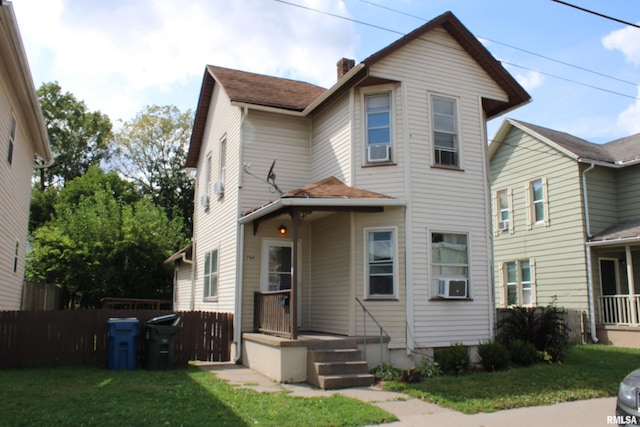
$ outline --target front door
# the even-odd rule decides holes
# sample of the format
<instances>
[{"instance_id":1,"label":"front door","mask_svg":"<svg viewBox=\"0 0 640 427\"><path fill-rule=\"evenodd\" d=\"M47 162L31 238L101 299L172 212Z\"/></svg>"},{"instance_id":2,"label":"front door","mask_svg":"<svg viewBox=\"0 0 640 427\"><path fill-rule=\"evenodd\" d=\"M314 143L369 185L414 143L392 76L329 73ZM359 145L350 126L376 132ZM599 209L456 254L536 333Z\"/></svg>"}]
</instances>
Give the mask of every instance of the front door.
<instances>
[{"instance_id":1,"label":"front door","mask_svg":"<svg viewBox=\"0 0 640 427\"><path fill-rule=\"evenodd\" d=\"M293 245L291 241L276 239L264 239L262 250L261 287L261 292L287 290L291 289L293 273L292 264L292 259ZM300 242L298 245L298 270L297 303L297 316L298 326L301 326L301 296L302 292L300 284L301 271L300 266Z\"/></svg>"}]
</instances>

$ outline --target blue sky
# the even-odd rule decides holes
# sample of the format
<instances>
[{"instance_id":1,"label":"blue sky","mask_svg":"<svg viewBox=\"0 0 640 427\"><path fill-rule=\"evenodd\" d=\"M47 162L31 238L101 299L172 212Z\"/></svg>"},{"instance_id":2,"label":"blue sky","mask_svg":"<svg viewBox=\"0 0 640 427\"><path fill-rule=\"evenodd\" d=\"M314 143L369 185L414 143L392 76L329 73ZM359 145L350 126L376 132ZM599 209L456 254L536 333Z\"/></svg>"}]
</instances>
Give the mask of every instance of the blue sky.
<instances>
[{"instance_id":1,"label":"blue sky","mask_svg":"<svg viewBox=\"0 0 640 427\"><path fill-rule=\"evenodd\" d=\"M120 0L104 1L72 0L13 0L14 7L36 87L44 82L58 81L64 90L85 101L90 110L101 110L115 122L130 120L146 105L176 105L182 110L195 109L206 63L306 81L329 88L336 80L336 61L344 56L360 61L431 19L451 10L527 90L534 98L530 104L508 113L508 117L567 132L598 143L640 132L640 30L548 0L285 0L291 3L349 18L343 19L272 0ZM640 23L640 0L570 0L573 4L630 22ZM488 137L493 137L504 116L488 123ZM524 51L532 52L570 65L562 64Z\"/></svg>"}]
</instances>

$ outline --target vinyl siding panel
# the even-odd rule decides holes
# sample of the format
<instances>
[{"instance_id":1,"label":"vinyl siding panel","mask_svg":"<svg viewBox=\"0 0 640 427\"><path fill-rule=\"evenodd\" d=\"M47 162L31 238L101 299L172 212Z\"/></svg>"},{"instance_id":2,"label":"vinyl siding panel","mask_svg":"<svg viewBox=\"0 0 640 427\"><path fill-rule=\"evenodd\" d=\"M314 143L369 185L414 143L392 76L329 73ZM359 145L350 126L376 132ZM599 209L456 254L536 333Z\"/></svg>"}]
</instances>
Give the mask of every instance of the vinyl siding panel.
<instances>
[{"instance_id":1,"label":"vinyl siding panel","mask_svg":"<svg viewBox=\"0 0 640 427\"><path fill-rule=\"evenodd\" d=\"M634 165L622 169L618 171L618 198L619 212L618 216L620 222L624 222L636 220L640 219L640 165Z\"/></svg>"},{"instance_id":2,"label":"vinyl siding panel","mask_svg":"<svg viewBox=\"0 0 640 427\"><path fill-rule=\"evenodd\" d=\"M198 166L198 176L195 213L197 226L195 232L196 241L195 252L195 285L194 310L234 312L237 252L238 213L237 211L238 201L239 170L240 109L231 106L227 95L216 85L213 93ZM203 296L204 258L206 253L218 248L218 300L205 300ZM220 163L220 143L223 138L227 140L226 155L225 192L221 198L213 194L213 183L218 180ZM208 155L212 157L211 186L209 193L209 210L200 203L201 197L206 194L206 170L205 163Z\"/></svg>"},{"instance_id":3,"label":"vinyl siding panel","mask_svg":"<svg viewBox=\"0 0 640 427\"><path fill-rule=\"evenodd\" d=\"M3 202L0 206L0 237L0 305L0 310L17 310L21 309L21 303L27 241L29 208L31 193L31 180L33 168L33 161L35 152L23 126L26 121L21 110L16 107L18 103L14 93L8 82L5 70L0 61L0 198ZM12 112L15 115L17 126L13 152L13 159L10 165L7 159ZM14 264L16 244L18 242L18 258L16 271L14 273Z\"/></svg>"},{"instance_id":4,"label":"vinyl siding panel","mask_svg":"<svg viewBox=\"0 0 640 427\"><path fill-rule=\"evenodd\" d=\"M492 195L498 190L510 188L513 194L513 231L498 232L494 239L494 246L496 302L498 306L506 306L501 266L506 262L529 259L535 259L535 300L539 306L547 305L556 299L558 306L587 309L587 284L584 239L585 240L580 169L578 163L519 129L512 127L491 162ZM529 182L539 178L547 179L548 225L536 224L528 228L527 195Z\"/></svg>"},{"instance_id":5,"label":"vinyl siding panel","mask_svg":"<svg viewBox=\"0 0 640 427\"><path fill-rule=\"evenodd\" d=\"M177 274L177 282L174 297L174 305L173 309L176 311L186 311L190 310L191 284L191 265L180 261L176 262L176 263L176 270L174 274Z\"/></svg>"},{"instance_id":6,"label":"vinyl siding panel","mask_svg":"<svg viewBox=\"0 0 640 427\"><path fill-rule=\"evenodd\" d=\"M602 231L608 227L618 222L619 215L617 189L617 181L616 176L618 171L611 168L597 166L587 173L587 189L591 234L596 234ZM589 167L584 164L583 169Z\"/></svg>"},{"instance_id":7,"label":"vinyl siding panel","mask_svg":"<svg viewBox=\"0 0 640 427\"><path fill-rule=\"evenodd\" d=\"M330 176L334 176L347 184L351 184L351 156L352 152L351 141L352 116L350 98L349 93L344 96L313 117L313 124L311 150L311 182L315 182Z\"/></svg>"}]
</instances>

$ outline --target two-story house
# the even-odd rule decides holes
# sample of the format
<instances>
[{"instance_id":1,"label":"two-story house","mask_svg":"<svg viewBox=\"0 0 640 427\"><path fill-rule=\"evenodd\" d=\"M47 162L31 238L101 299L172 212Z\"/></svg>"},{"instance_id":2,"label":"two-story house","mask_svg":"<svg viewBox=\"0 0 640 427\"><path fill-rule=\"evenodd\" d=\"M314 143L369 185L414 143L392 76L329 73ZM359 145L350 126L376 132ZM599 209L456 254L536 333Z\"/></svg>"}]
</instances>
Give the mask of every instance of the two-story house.
<instances>
[{"instance_id":1,"label":"two-story house","mask_svg":"<svg viewBox=\"0 0 640 427\"><path fill-rule=\"evenodd\" d=\"M637 340L629 332L639 332L640 296L640 134L602 144L595 144L565 133L507 118L490 144L491 182L494 211L494 248L496 300L498 306L542 306L555 302L559 306L584 310L588 313L590 333L594 340L623 345L637 345Z\"/></svg>"},{"instance_id":2,"label":"two-story house","mask_svg":"<svg viewBox=\"0 0 640 427\"><path fill-rule=\"evenodd\" d=\"M21 306L27 238L33 167L37 166L41 167L50 164L52 157L46 129L13 9L12 3L4 0L0 0L0 201L0 294L0 310L19 310Z\"/></svg>"},{"instance_id":3,"label":"two-story house","mask_svg":"<svg viewBox=\"0 0 640 427\"><path fill-rule=\"evenodd\" d=\"M320 358L307 352L322 343L341 337L363 350L369 367L382 361L405 367L415 362L414 355L432 355L434 348L460 343L473 347L492 336L494 315L491 250L492 240L486 121L529 101L529 95L451 12L445 13L355 65L355 60L339 60L337 83L327 90L307 83L212 66L206 66L186 165L197 171L195 223L191 255L178 258L176 309L234 312L236 359L280 381L310 381L329 388L307 368L307 361Z\"/></svg>"}]
</instances>

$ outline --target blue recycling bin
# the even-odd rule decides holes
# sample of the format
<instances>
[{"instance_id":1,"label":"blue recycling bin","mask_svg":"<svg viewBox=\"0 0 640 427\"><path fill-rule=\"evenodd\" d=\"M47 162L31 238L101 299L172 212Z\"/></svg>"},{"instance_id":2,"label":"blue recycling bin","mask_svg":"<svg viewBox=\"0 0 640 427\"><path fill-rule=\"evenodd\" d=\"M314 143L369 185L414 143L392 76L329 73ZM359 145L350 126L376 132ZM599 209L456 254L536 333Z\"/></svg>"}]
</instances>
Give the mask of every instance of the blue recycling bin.
<instances>
[{"instance_id":1,"label":"blue recycling bin","mask_svg":"<svg viewBox=\"0 0 640 427\"><path fill-rule=\"evenodd\" d=\"M108 369L113 370L135 370L137 363L137 341L139 330L139 320L136 318L111 318L107 320L108 332Z\"/></svg>"}]
</instances>

